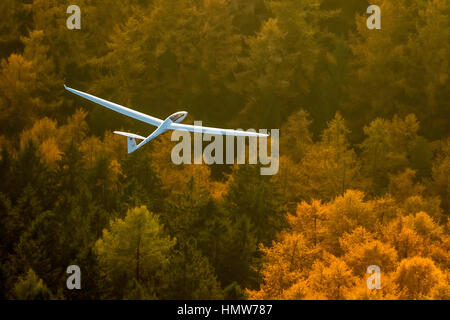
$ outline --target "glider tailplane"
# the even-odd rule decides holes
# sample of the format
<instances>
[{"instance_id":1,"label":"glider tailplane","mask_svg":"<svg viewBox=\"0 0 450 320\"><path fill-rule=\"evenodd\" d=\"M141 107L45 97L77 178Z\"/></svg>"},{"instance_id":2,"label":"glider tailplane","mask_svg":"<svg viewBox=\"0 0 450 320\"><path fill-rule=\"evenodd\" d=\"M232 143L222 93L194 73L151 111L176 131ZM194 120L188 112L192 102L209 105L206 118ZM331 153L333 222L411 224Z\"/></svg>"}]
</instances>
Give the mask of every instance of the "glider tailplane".
<instances>
[{"instance_id":1,"label":"glider tailplane","mask_svg":"<svg viewBox=\"0 0 450 320\"><path fill-rule=\"evenodd\" d=\"M127 146L128 152L129 154L135 151L138 147L135 139L145 140L145 137L135 134L118 131L114 131L114 133L119 135L126 136L127 138Z\"/></svg>"}]
</instances>

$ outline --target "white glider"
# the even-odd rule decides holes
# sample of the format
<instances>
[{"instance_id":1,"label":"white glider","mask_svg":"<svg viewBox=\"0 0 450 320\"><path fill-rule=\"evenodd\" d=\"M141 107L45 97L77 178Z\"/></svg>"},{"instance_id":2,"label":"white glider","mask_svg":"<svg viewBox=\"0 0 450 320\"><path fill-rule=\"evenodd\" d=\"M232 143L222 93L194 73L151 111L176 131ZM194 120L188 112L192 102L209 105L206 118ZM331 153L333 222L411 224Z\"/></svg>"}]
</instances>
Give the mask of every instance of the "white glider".
<instances>
[{"instance_id":1,"label":"white glider","mask_svg":"<svg viewBox=\"0 0 450 320\"><path fill-rule=\"evenodd\" d=\"M164 120L159 119L134 110L94 96L68 87L64 85L65 89L84 98L108 108L112 110L130 117L152 125L157 127L149 136L145 137L136 134L118 131L114 131L115 134L123 135L127 137L128 153L131 153L159 135L168 130L184 130L194 132L216 135L249 136L250 137L267 137L267 134L237 130L214 128L210 127L196 126L179 123L184 120L188 113L189 112L183 111L177 112L171 115ZM135 139L143 140L138 144L136 143Z\"/></svg>"}]
</instances>

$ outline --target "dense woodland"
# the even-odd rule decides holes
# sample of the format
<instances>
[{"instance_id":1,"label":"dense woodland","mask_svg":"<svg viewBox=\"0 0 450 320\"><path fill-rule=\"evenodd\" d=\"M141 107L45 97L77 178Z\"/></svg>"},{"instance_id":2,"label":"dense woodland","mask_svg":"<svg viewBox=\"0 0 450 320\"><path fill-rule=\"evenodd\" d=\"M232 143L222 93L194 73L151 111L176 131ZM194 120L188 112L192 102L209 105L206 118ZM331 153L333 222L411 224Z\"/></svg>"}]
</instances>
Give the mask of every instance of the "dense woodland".
<instances>
[{"instance_id":1,"label":"dense woodland","mask_svg":"<svg viewBox=\"0 0 450 320\"><path fill-rule=\"evenodd\" d=\"M76 0L81 10L81 30L67 30L67 0L0 0L0 48L0 299L450 299L450 163L449 0L217 0ZM280 170L275 176L260 176L259 165L174 165L169 159L173 145L169 132L128 156L125 139L111 133L118 129L148 135L153 128L76 97L64 90L63 84L164 119L174 111L189 110L188 122L201 119L207 125L232 128L280 128ZM67 266L77 264L82 270L82 290L66 289ZM368 30L366 8L377 3L382 11L382 30ZM367 266L380 265L382 290L367 290Z\"/></svg>"}]
</instances>

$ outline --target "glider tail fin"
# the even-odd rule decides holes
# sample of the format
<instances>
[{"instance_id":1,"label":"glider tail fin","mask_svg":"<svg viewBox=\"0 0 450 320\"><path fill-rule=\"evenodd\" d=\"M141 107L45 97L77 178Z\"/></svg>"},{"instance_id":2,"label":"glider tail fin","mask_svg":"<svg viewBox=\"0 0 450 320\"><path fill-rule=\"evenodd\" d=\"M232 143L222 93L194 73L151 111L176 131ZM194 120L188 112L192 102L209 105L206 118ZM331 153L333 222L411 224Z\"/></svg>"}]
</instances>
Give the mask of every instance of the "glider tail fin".
<instances>
[{"instance_id":1,"label":"glider tail fin","mask_svg":"<svg viewBox=\"0 0 450 320\"><path fill-rule=\"evenodd\" d=\"M131 153L137 149L137 144L135 139L139 139L143 140L146 138L135 134L118 131L114 131L114 133L119 135L126 136L127 138L127 145L128 153Z\"/></svg>"},{"instance_id":2,"label":"glider tail fin","mask_svg":"<svg viewBox=\"0 0 450 320\"><path fill-rule=\"evenodd\" d=\"M129 154L136 150L137 145L135 139L130 137L128 137L127 140L127 144L128 152Z\"/></svg>"}]
</instances>

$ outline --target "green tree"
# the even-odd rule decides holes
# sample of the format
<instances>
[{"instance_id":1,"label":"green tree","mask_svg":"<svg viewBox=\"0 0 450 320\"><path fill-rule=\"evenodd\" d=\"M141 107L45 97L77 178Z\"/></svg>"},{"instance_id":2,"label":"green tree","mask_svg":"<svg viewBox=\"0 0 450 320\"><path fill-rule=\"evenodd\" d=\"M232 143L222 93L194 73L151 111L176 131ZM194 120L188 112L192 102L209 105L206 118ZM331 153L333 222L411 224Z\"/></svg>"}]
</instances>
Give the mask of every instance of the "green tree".
<instances>
[{"instance_id":1,"label":"green tree","mask_svg":"<svg viewBox=\"0 0 450 320\"><path fill-rule=\"evenodd\" d=\"M290 115L286 122L281 129L282 134L280 137L280 154L287 154L293 161L298 162L303 158L308 149L312 144L312 137L309 131L309 127L311 123L310 117L307 111L301 109L301 110L294 113L295 114Z\"/></svg>"},{"instance_id":2,"label":"green tree","mask_svg":"<svg viewBox=\"0 0 450 320\"><path fill-rule=\"evenodd\" d=\"M9 56L13 52L18 52L21 48L20 38L25 32L27 27L29 27L28 13L24 5L23 1L5 0L0 3L0 11L4 13L5 18L0 23L0 59Z\"/></svg>"},{"instance_id":3,"label":"green tree","mask_svg":"<svg viewBox=\"0 0 450 320\"><path fill-rule=\"evenodd\" d=\"M103 274L111 287L111 291L112 297L121 298L124 293L122 289L134 281L143 286L152 296L156 296L160 295L160 290L161 282L168 279L164 277L163 270L167 265L169 257L169 252L175 243L174 239L164 235L163 228L159 223L158 217L148 211L145 205L128 211L124 219L117 219L111 222L109 230L104 229L102 238L96 242L95 248Z\"/></svg>"},{"instance_id":4,"label":"green tree","mask_svg":"<svg viewBox=\"0 0 450 320\"><path fill-rule=\"evenodd\" d=\"M258 166L252 165L242 165L233 172L232 181L229 186L228 191L224 198L227 208L232 214L235 221L239 215L243 215L247 217L252 225L258 242L262 242L267 245L274 239L275 235L285 224L285 220L280 205L280 193L276 186L273 185L269 177L260 175Z\"/></svg>"},{"instance_id":5,"label":"green tree","mask_svg":"<svg viewBox=\"0 0 450 320\"><path fill-rule=\"evenodd\" d=\"M190 241L178 245L179 249L174 249L171 255L167 274L168 286L163 297L167 299L218 299L222 298L222 293L219 282L217 281L214 269L211 265L208 260L199 250L195 248L195 241Z\"/></svg>"},{"instance_id":6,"label":"green tree","mask_svg":"<svg viewBox=\"0 0 450 320\"><path fill-rule=\"evenodd\" d=\"M25 277L20 278L13 288L12 298L19 300L45 300L52 299L53 295L51 292L43 282L43 280L39 278L33 270L30 268Z\"/></svg>"},{"instance_id":7,"label":"green tree","mask_svg":"<svg viewBox=\"0 0 450 320\"><path fill-rule=\"evenodd\" d=\"M3 134L7 133L9 137L17 136L23 128L30 125L35 117L44 106L41 97L36 96L37 79L37 75L32 62L25 59L22 55L16 54L11 54L7 60L3 58L0 64L0 117L1 131Z\"/></svg>"},{"instance_id":8,"label":"green tree","mask_svg":"<svg viewBox=\"0 0 450 320\"><path fill-rule=\"evenodd\" d=\"M438 195L442 201L442 208L445 214L450 213L450 150L450 138L446 138L448 139L442 141L440 150L438 150L437 155L433 163L432 172L432 180L430 184L429 189L434 195Z\"/></svg>"},{"instance_id":9,"label":"green tree","mask_svg":"<svg viewBox=\"0 0 450 320\"><path fill-rule=\"evenodd\" d=\"M37 273L43 275L43 278L50 288L58 289L57 285L60 280L63 269L64 254L61 251L61 234L64 232L60 225L58 217L51 211L47 211L39 214L36 218L26 229L21 235L15 249L15 254L14 259L18 273L24 273L29 269L36 270Z\"/></svg>"},{"instance_id":10,"label":"green tree","mask_svg":"<svg viewBox=\"0 0 450 320\"><path fill-rule=\"evenodd\" d=\"M303 187L301 191L305 200L309 200L313 198L318 198L326 200L330 200L337 195L341 195L348 189L352 188L356 189L362 185L362 180L359 173L360 166L359 161L354 150L350 147L347 139L348 131L344 120L338 112L334 119L328 123L328 127L323 132L321 141L308 149L300 165L300 179L303 183Z\"/></svg>"},{"instance_id":11,"label":"green tree","mask_svg":"<svg viewBox=\"0 0 450 320\"><path fill-rule=\"evenodd\" d=\"M344 107L355 132L364 124L376 117L390 117L396 114L403 116L411 112L417 115L427 133L427 137L437 138L448 129L448 119L445 115L449 109L448 95L449 85L448 76L445 71L448 64L449 41L443 40L449 38L450 28L448 16L449 5L447 0L420 1L412 3L406 0L395 1L391 0L379 0L372 3L380 6L382 13L382 30L374 32L366 27L367 15L361 14L357 19L357 35L350 38L350 47L354 56L354 62L348 87L349 100Z\"/></svg>"},{"instance_id":12,"label":"green tree","mask_svg":"<svg viewBox=\"0 0 450 320\"><path fill-rule=\"evenodd\" d=\"M293 106L297 106L307 99L310 92L320 76L317 68L322 52L321 40L327 37L327 33L320 25L328 18L328 13L320 9L321 0L303 0L299 1L289 0L284 1L270 0L266 4L272 17L263 23L260 30L254 36L247 38L248 51L242 59L242 70L236 73L240 91L246 95L247 101L244 109L241 113L241 118L253 126L265 127L279 125L293 110Z\"/></svg>"},{"instance_id":13,"label":"green tree","mask_svg":"<svg viewBox=\"0 0 450 320\"><path fill-rule=\"evenodd\" d=\"M402 119L396 116L390 121L378 118L371 122L369 125L364 127L364 132L367 136L360 146L362 150L361 157L363 165L363 174L371 180L370 192L376 194L382 194L386 192L389 180L389 174L394 174L409 167L410 150L411 146L415 146L419 138L418 134L419 124L416 117L411 114Z\"/></svg>"}]
</instances>

